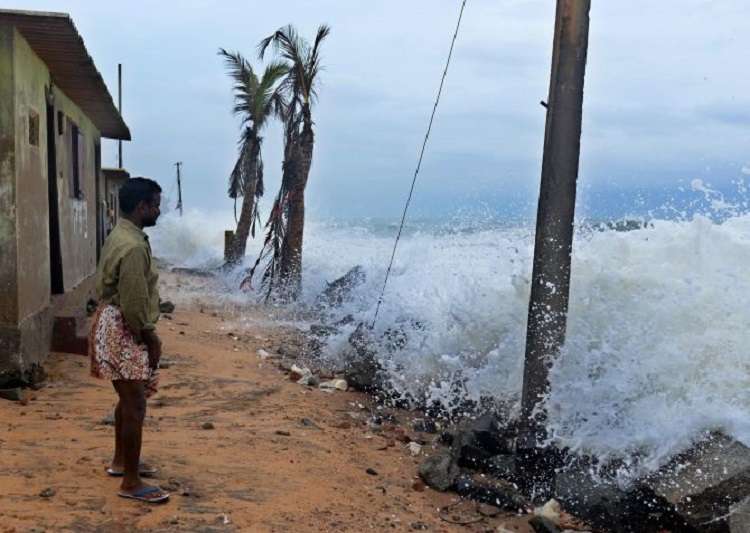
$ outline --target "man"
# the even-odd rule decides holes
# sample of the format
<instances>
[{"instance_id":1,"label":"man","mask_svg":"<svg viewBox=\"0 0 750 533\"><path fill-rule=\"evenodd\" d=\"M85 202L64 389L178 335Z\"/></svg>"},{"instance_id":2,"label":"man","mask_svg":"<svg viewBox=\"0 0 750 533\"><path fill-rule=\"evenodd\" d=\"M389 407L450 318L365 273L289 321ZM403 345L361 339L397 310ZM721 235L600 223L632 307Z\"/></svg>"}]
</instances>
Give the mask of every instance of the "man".
<instances>
[{"instance_id":1,"label":"man","mask_svg":"<svg viewBox=\"0 0 750 533\"><path fill-rule=\"evenodd\" d=\"M156 182L145 178L133 178L126 181L119 190L119 200L122 217L105 241L97 271L96 287L99 301L89 340L92 376L111 381L119 397L115 412L115 448L113 461L107 472L122 479L119 496L151 503L164 502L170 495L160 488L143 483L140 475L153 474L155 470L140 463L143 424L146 408L146 398L155 392L158 381L157 371L161 354L161 342L155 331L155 324L159 317L158 274L153 264L148 237L142 228L154 226L160 214L161 188Z\"/></svg>"}]
</instances>

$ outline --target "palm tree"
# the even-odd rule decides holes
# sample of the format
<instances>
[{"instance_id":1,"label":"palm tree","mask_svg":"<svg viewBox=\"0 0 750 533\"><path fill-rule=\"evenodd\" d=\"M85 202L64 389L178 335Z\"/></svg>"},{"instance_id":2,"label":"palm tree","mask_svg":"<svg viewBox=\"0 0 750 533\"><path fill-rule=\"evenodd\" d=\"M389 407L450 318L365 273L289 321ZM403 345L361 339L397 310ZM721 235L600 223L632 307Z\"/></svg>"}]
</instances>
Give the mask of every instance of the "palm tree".
<instances>
[{"instance_id":1,"label":"palm tree","mask_svg":"<svg viewBox=\"0 0 750 533\"><path fill-rule=\"evenodd\" d=\"M227 254L227 261L238 262L244 257L248 237L250 233L255 234L255 222L258 218L257 199L263 195L263 164L261 154L262 137L259 135L272 116L283 117L285 105L280 82L287 73L287 66L280 62L275 62L267 66L259 81L250 63L239 53L231 53L222 48L218 53L224 57L230 77L234 80L234 113L241 117L242 132L239 144L239 156L229 178L228 196L235 200L235 218L237 197L243 196L242 206L234 235Z\"/></svg>"},{"instance_id":2,"label":"palm tree","mask_svg":"<svg viewBox=\"0 0 750 533\"><path fill-rule=\"evenodd\" d=\"M320 48L323 41L330 33L328 25L321 25L318 29L312 46L300 36L293 26L287 25L259 43L259 56L262 60L268 47L272 44L275 55L286 63L287 71L279 86L285 95L286 103L284 107L285 140L281 187L267 225L268 229L264 250L258 260L273 252L263 280L268 284L269 295L276 281L281 291L280 297L296 299L301 286L302 252L305 207L304 195L312 162L314 137L311 108L317 97L317 86L321 69ZM251 278L255 267L250 272Z\"/></svg>"}]
</instances>

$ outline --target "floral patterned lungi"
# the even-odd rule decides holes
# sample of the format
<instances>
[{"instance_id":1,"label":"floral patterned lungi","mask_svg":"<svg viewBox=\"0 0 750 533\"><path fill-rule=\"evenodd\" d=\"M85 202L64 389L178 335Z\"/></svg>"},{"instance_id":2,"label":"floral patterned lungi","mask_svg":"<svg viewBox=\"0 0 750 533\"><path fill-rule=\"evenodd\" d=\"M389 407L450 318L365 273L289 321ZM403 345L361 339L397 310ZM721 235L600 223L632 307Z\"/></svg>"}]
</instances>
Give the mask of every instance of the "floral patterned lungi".
<instances>
[{"instance_id":1,"label":"floral patterned lungi","mask_svg":"<svg viewBox=\"0 0 750 533\"><path fill-rule=\"evenodd\" d=\"M100 305L95 314L89 337L89 351L92 376L112 381L121 380L127 380L146 381L146 397L152 396L156 391L158 384L158 372L152 370L149 365L148 351L145 344L138 343L127 325L119 308L113 305Z\"/></svg>"}]
</instances>

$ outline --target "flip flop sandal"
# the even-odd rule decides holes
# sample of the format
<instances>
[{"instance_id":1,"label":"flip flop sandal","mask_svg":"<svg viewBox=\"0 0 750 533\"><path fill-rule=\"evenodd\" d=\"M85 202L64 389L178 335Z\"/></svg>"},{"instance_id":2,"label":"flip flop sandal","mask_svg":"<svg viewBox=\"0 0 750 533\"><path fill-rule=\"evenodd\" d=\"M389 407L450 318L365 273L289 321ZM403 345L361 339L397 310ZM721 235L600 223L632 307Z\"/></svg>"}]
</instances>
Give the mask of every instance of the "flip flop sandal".
<instances>
[{"instance_id":1,"label":"flip flop sandal","mask_svg":"<svg viewBox=\"0 0 750 533\"><path fill-rule=\"evenodd\" d=\"M139 475L145 477L151 477L155 475L159 472L159 469L154 467L148 467L143 464L139 465ZM110 466L106 470L107 474L112 477L124 477L124 471L113 470Z\"/></svg>"},{"instance_id":2,"label":"flip flop sandal","mask_svg":"<svg viewBox=\"0 0 750 533\"><path fill-rule=\"evenodd\" d=\"M131 494L121 492L117 495L123 498L132 499L147 503L159 503L167 501L170 497L169 493L164 492L161 488L153 486L149 487L145 487ZM148 496L155 493L160 493L162 494L159 496L150 497Z\"/></svg>"}]
</instances>

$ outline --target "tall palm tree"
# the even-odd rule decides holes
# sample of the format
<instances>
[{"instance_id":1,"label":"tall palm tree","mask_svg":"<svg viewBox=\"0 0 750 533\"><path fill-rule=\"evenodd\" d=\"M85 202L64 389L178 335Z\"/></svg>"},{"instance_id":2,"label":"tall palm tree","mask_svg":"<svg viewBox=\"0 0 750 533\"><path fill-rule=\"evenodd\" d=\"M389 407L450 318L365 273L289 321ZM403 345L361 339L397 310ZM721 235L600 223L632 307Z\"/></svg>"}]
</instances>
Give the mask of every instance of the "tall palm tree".
<instances>
[{"instance_id":1,"label":"tall palm tree","mask_svg":"<svg viewBox=\"0 0 750 533\"><path fill-rule=\"evenodd\" d=\"M317 97L317 88L321 67L320 48L323 41L330 33L328 25L321 25L318 29L312 46L300 36L293 26L287 25L259 43L259 57L263 59L268 47L272 46L276 57L286 64L287 72L279 86L285 95L286 103L284 107L285 140L281 187L267 225L266 245L259 259L273 252L263 280L268 283L269 295L276 281L282 298L296 299L301 288L302 249L305 207L304 195L312 162L314 143L313 122L311 108ZM250 272L251 278L255 267Z\"/></svg>"},{"instance_id":2,"label":"tall palm tree","mask_svg":"<svg viewBox=\"0 0 750 533\"><path fill-rule=\"evenodd\" d=\"M257 199L263 195L263 164L261 154L262 137L259 135L272 116L283 117L285 105L280 82L287 73L288 66L281 62L275 62L267 66L260 80L255 73L251 64L238 52L231 53L222 48L218 53L224 57L230 77L234 80L234 113L241 117L242 132L239 144L239 156L229 178L228 196L235 200L235 217L237 197L243 197L242 205L236 229L227 254L228 262L238 262L244 257L248 235L255 232L255 222L258 218Z\"/></svg>"}]
</instances>

